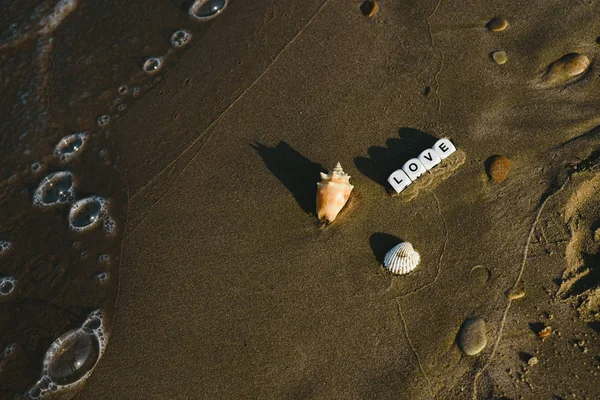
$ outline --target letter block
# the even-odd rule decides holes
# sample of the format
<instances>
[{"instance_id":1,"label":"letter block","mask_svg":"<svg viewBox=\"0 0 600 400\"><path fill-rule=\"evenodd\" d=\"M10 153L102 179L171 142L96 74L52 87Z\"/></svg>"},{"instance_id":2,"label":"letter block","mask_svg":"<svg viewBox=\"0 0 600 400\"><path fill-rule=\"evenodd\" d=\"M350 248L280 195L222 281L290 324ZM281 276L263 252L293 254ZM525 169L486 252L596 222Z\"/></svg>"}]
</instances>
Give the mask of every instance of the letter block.
<instances>
[{"instance_id":1,"label":"letter block","mask_svg":"<svg viewBox=\"0 0 600 400\"><path fill-rule=\"evenodd\" d=\"M446 138L443 138L439 140L434 144L433 149L435 150L442 160L446 158L457 150L450 140Z\"/></svg>"},{"instance_id":2,"label":"letter block","mask_svg":"<svg viewBox=\"0 0 600 400\"><path fill-rule=\"evenodd\" d=\"M402 168L402 169L413 182L419 177L424 174L427 170L423 164L416 158L414 158L407 161Z\"/></svg>"},{"instance_id":3,"label":"letter block","mask_svg":"<svg viewBox=\"0 0 600 400\"><path fill-rule=\"evenodd\" d=\"M402 169L397 170L389 176L388 181L394 190L399 193L409 186L412 182L407 175Z\"/></svg>"},{"instance_id":4,"label":"letter block","mask_svg":"<svg viewBox=\"0 0 600 400\"><path fill-rule=\"evenodd\" d=\"M441 162L441 158L440 157L435 150L431 149L425 149L418 157L419 161L424 165L427 170L430 170Z\"/></svg>"}]
</instances>

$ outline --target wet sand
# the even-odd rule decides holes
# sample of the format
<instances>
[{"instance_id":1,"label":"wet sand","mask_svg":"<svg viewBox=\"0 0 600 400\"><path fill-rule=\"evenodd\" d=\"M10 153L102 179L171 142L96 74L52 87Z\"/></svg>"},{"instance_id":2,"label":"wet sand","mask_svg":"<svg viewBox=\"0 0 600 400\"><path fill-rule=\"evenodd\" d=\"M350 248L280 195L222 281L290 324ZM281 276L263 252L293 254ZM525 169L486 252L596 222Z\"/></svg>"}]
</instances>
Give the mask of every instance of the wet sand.
<instances>
[{"instance_id":1,"label":"wet sand","mask_svg":"<svg viewBox=\"0 0 600 400\"><path fill-rule=\"evenodd\" d=\"M166 76L125 115L111 124L111 136L128 196L119 272L119 291L107 350L77 397L81 399L244 398L404 398L409 399L598 397L599 360L598 272L597 199L600 90L597 85L600 24L592 18L600 8L583 0L570 5L538 0L519 5L499 1L381 2L379 12L366 19L358 2L311 0L303 2L234 2L214 21ZM390 197L386 177L442 137L449 137L461 152L452 168L423 181L417 190ZM331 169L339 160L355 186L348 204L331 226L320 226L315 215L315 195L319 172ZM380 267L385 252L401 241L410 241L421 254L421 265L408 276L393 277ZM544 85L548 65L571 52L585 53L592 62L587 73L560 85ZM476 357L463 354L455 342L462 323L475 315L486 321L488 345ZM490 182L485 169L487 159L500 153L512 160L508 178L501 183ZM484 26L497 15L510 21L507 30L492 33ZM509 61L498 66L489 54L505 50ZM524 289L525 298L510 300L506 293ZM538 335L548 325L553 333L543 340Z\"/></svg>"}]
</instances>

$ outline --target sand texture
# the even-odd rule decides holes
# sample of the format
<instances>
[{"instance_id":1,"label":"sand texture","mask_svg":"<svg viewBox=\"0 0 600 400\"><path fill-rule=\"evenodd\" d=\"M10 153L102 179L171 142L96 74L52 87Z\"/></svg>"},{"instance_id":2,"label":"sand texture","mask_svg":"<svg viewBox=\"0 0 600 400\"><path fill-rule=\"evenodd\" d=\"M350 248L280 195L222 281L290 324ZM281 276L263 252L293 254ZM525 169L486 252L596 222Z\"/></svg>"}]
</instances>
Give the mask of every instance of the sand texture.
<instances>
[{"instance_id":1,"label":"sand texture","mask_svg":"<svg viewBox=\"0 0 600 400\"><path fill-rule=\"evenodd\" d=\"M379 11L369 19L360 12L358 3L333 0L301 2L234 2L158 88L115 126L117 147L123 159L129 194L128 220L113 334L107 352L79 398L120 398L498 398L600 395L597 379L597 334L592 328L598 305L597 251L598 189L598 170L574 171L598 148L599 92L595 59L599 56L597 3L534 1L510 5L501 1L381 2ZM387 175L442 137L449 137L460 150L446 167L395 198L388 195ZM319 172L331 169L339 160L355 186L350 202L332 225L320 227L315 216L314 199ZM401 240L410 241L421 254L421 266L407 277L392 277L379 266L386 251ZM571 52L585 53L592 61L588 73L558 86L540 84L550 64ZM476 357L464 356L455 342L462 323L474 315L486 321L488 346ZM512 160L509 176L503 183L489 182L484 161L498 153ZM511 22L503 32L490 32L484 25L497 15ZM498 66L488 55L494 50L506 50L509 62ZM583 319L576 309L580 297L592 302ZM510 301L505 294L513 288L524 289L526 297ZM537 333L550 324L553 334L542 342ZM540 362L531 368L526 362L534 354ZM583 339L585 352L572 343Z\"/></svg>"},{"instance_id":2,"label":"sand texture","mask_svg":"<svg viewBox=\"0 0 600 400\"><path fill-rule=\"evenodd\" d=\"M110 141L119 163L120 185L127 192L126 218L123 222L118 292L109 344L91 377L78 393L78 399L238 399L242 398L329 399L531 399L600 397L600 262L600 111L599 70L600 2L588 1L531 0L524 2L488 0L381 1L370 18L361 11L361 0L259 1L233 1L221 16L199 28L193 44L126 114L110 123ZM459 150L399 195L392 195L386 179L392 172L443 137L450 138ZM354 188L347 204L331 225L319 224L314 203L320 173L329 171L340 161ZM401 241L409 241L422 256L418 268L406 276L392 276L380 266L387 251ZM464 355L456 341L463 322L475 316L485 322L485 348L473 356ZM486 169L493 155L510 159L510 169L503 182L492 182ZM173 0L162 24L172 29L186 4ZM590 66L553 64L571 52L586 55ZM494 16L508 20L507 28L493 32L485 26ZM499 66L489 54L506 51L507 61Z\"/></svg>"}]
</instances>

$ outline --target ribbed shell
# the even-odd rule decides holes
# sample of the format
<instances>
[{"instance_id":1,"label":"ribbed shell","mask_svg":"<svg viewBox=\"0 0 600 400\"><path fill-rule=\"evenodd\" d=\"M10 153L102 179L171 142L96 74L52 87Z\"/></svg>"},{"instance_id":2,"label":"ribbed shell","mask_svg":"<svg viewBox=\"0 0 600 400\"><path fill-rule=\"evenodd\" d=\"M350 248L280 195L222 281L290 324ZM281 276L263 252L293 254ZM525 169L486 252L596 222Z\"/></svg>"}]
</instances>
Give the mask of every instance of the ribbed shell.
<instances>
[{"instance_id":1,"label":"ribbed shell","mask_svg":"<svg viewBox=\"0 0 600 400\"><path fill-rule=\"evenodd\" d=\"M416 268L420 261L420 256L418 252L414 250L413 246L407 242L402 242L390 250L386 255L384 259L384 267L392 273L398 275L403 275L407 274Z\"/></svg>"}]
</instances>

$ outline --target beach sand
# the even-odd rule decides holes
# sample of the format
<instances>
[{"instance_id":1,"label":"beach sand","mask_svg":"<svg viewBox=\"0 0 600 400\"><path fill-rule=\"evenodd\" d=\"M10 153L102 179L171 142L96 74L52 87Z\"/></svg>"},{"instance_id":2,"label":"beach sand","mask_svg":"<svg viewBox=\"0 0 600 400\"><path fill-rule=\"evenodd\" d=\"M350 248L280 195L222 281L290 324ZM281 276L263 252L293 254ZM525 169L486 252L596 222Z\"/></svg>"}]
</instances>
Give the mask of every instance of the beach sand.
<instances>
[{"instance_id":1,"label":"beach sand","mask_svg":"<svg viewBox=\"0 0 600 400\"><path fill-rule=\"evenodd\" d=\"M581 81L543 89L537 85L549 64L570 52L583 52L592 60L598 56L596 4L537 1L508 6L499 1L382 3L375 17L365 18L354 3L332 0L291 5L284 1L265 4L234 2L159 87L114 127L129 189L128 220L123 249L120 289L110 346L79 398L466 398L598 396L598 335L574 309L578 296L557 296L565 265L565 253L572 234L563 215L569 196L580 190L567 167L587 159L598 144L598 93L596 64ZM385 177L441 137L449 137L466 156L463 165L409 201L387 195ZM321 229L313 213L318 172L330 170L339 160L355 186L350 202L334 223ZM381 269L382 254L401 240L410 241L422 255L421 266L407 277L393 277ZM486 320L488 345L477 357L464 356L456 344L456 335L465 318L476 315ZM489 182L484 161L496 154L507 155L513 164L506 182ZM494 16L506 17L510 25L504 32L489 32L484 25ZM506 50L510 61L497 66L488 55L493 51ZM508 301L506 293L514 287L526 290L525 299ZM536 334L546 324L556 331L543 341ZM583 218L598 218L597 201ZM535 355L540 363L530 368L525 361Z\"/></svg>"},{"instance_id":2,"label":"beach sand","mask_svg":"<svg viewBox=\"0 0 600 400\"><path fill-rule=\"evenodd\" d=\"M597 82L600 26L597 2L535 0L509 4L501 0L380 1L378 13L367 19L360 10L360 1L316 0L271 2L234 1L212 22L167 76L110 128L128 198L119 275L119 290L108 348L79 394L78 399L397 398L405 399L590 398L600 397L599 290L598 169L600 87ZM444 136L460 150L437 168L448 168L418 182L406 193L390 197L387 176ZM333 223L322 227L316 217L315 196L319 173L332 169L339 161L355 187L347 205ZM399 241L409 241L421 255L421 265L407 276L392 276L381 267L384 254ZM551 63L572 52L584 53L592 61L587 73L565 82L548 84L544 75ZM486 321L487 345L478 356L466 356L456 343L462 322L475 315ZM511 159L511 169L505 182L491 182L485 164L498 153ZM491 33L485 26L492 17L505 17L509 28ZM503 49L509 60L498 66L489 55ZM508 292L525 291L525 298L509 300ZM548 325L553 332L542 340L538 333Z\"/></svg>"}]
</instances>

